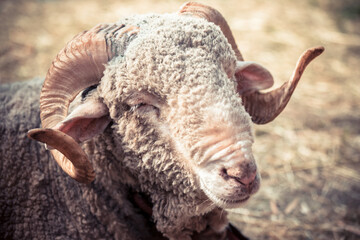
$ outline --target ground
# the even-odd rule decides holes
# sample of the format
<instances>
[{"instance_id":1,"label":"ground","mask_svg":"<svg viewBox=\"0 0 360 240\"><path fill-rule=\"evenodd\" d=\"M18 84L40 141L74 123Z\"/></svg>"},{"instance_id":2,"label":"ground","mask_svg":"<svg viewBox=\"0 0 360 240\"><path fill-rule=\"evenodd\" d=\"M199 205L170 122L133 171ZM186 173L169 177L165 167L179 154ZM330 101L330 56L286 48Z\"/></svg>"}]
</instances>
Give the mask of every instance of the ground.
<instances>
[{"instance_id":1,"label":"ground","mask_svg":"<svg viewBox=\"0 0 360 240\"><path fill-rule=\"evenodd\" d=\"M359 86L360 74L360 2L356 0L337 1L333 0L306 0L302 1L280 0L273 1L257 0L212 0L202 2L217 8L224 15L232 29L239 47L245 59L259 62L272 72L278 86L289 78L298 57L306 48L321 45L325 47L325 53L313 62L306 71L286 110L275 121L263 126L255 126L256 141L253 150L262 174L262 186L260 192L242 208L229 210L231 219L246 235L253 239L360 239L360 233L360 90ZM44 76L55 55L75 34L102 22L113 22L128 15L154 12L160 13L177 11L183 1L148 0L129 1L113 0L104 1L86 0L0 0L0 82L22 81L38 76Z\"/></svg>"}]
</instances>

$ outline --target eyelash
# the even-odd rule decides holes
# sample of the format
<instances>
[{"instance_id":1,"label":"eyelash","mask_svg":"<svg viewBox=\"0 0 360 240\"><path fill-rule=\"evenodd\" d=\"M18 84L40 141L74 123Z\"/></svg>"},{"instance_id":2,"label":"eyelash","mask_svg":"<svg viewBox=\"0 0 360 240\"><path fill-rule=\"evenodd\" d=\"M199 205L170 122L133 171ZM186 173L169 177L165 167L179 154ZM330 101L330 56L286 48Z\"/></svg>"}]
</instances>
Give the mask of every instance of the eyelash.
<instances>
[{"instance_id":1,"label":"eyelash","mask_svg":"<svg viewBox=\"0 0 360 240\"><path fill-rule=\"evenodd\" d=\"M140 111L140 113L145 114L149 112L150 111L154 111L154 110L156 111L156 115L159 116L160 111L159 108L156 107L152 105L144 103L141 103L134 105L130 107L130 110L131 112Z\"/></svg>"},{"instance_id":2,"label":"eyelash","mask_svg":"<svg viewBox=\"0 0 360 240\"><path fill-rule=\"evenodd\" d=\"M132 111L136 111L135 110L140 108L144 106L146 106L148 105L144 103L140 103L138 104L137 104L133 106L130 107L131 112Z\"/></svg>"}]
</instances>

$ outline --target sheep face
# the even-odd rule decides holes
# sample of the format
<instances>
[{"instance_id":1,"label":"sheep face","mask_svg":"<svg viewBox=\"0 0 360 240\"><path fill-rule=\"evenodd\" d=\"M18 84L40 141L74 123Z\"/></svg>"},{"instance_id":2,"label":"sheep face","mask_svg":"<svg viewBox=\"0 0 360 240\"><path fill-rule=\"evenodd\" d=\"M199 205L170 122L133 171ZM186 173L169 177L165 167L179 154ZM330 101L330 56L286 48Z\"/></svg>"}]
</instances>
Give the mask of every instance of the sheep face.
<instances>
[{"instance_id":1,"label":"sheep face","mask_svg":"<svg viewBox=\"0 0 360 240\"><path fill-rule=\"evenodd\" d=\"M144 28L130 44L124 54L110 62L98 89L101 96L109 109L110 116L114 123L113 127L125 153L131 160L125 162L135 175L141 176L141 185L155 185L163 189L192 194L204 201L204 195L219 207L237 207L258 190L260 180L251 148L253 141L250 116L245 110L236 89L235 74L236 60L233 50L219 28L205 20L186 17L176 18L167 17L153 20L152 26L157 26L156 31ZM155 167L157 178L152 174L146 174L150 167Z\"/></svg>"}]
</instances>

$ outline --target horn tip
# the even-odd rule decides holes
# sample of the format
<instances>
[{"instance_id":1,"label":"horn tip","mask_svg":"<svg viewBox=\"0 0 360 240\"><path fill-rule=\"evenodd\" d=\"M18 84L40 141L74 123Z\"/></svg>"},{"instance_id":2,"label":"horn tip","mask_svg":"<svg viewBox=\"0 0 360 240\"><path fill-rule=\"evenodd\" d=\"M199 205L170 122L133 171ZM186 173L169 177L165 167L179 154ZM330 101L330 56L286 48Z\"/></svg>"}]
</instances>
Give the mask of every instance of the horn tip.
<instances>
[{"instance_id":1,"label":"horn tip","mask_svg":"<svg viewBox=\"0 0 360 240\"><path fill-rule=\"evenodd\" d=\"M32 129L27 132L27 137L33 140L40 141L40 137L38 136L40 136L44 133L44 129L40 128L34 128L36 129Z\"/></svg>"},{"instance_id":2,"label":"horn tip","mask_svg":"<svg viewBox=\"0 0 360 240\"><path fill-rule=\"evenodd\" d=\"M45 143L44 138L45 137L55 133L56 132L61 132L59 131L54 129L48 128L36 128L29 130L27 133L27 137L33 140L39 141Z\"/></svg>"},{"instance_id":3,"label":"horn tip","mask_svg":"<svg viewBox=\"0 0 360 240\"><path fill-rule=\"evenodd\" d=\"M318 56L324 52L325 50L324 46L317 46L319 47L315 47L308 50L314 54L314 55Z\"/></svg>"}]
</instances>

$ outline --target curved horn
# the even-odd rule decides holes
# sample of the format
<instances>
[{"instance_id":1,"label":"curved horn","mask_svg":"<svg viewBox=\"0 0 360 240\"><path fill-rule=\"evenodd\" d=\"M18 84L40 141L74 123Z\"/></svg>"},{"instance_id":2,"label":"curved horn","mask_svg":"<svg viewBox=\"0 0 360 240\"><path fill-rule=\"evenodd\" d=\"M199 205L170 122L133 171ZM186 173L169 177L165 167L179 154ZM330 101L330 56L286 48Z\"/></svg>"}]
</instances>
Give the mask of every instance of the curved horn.
<instances>
[{"instance_id":1,"label":"curved horn","mask_svg":"<svg viewBox=\"0 0 360 240\"><path fill-rule=\"evenodd\" d=\"M236 44L235 40L228 24L220 12L213 8L199 3L193 2L188 2L181 6L179 12L181 14L187 14L203 18L211 22L220 27L223 33L228 40L233 49L238 60L243 61L243 58Z\"/></svg>"},{"instance_id":2,"label":"curved horn","mask_svg":"<svg viewBox=\"0 0 360 240\"><path fill-rule=\"evenodd\" d=\"M65 172L76 180L83 183L89 183L94 179L95 175L94 171L85 153L74 139L66 134L58 130L48 129L33 129L28 132L28 136L37 141L45 143L49 146L58 150L52 150L51 152L57 162Z\"/></svg>"},{"instance_id":3,"label":"curved horn","mask_svg":"<svg viewBox=\"0 0 360 240\"><path fill-rule=\"evenodd\" d=\"M285 82L282 86L276 89L266 93L262 93L258 91L248 93L244 93L241 97L245 108L252 118L252 121L257 124L265 124L271 121L277 117L283 110L287 104L301 77L306 67L312 60L318 56L324 51L324 47L316 47L306 50L300 57L297 63L294 71L289 81Z\"/></svg>"},{"instance_id":4,"label":"curved horn","mask_svg":"<svg viewBox=\"0 0 360 240\"><path fill-rule=\"evenodd\" d=\"M284 84L279 88L267 93L260 93L259 91L244 93L241 97L246 110L252 118L252 121L257 124L264 124L270 122L280 114L287 104L302 74L306 67L314 58L318 56L324 51L324 47L316 47L308 50L300 57L293 74L290 80ZM207 19L209 21L219 26L231 45L234 51L238 61L244 61L244 60L237 46L231 31L225 19L216 9L198 3L190 2L184 4L178 12L182 14L188 14Z\"/></svg>"},{"instance_id":5,"label":"curved horn","mask_svg":"<svg viewBox=\"0 0 360 240\"><path fill-rule=\"evenodd\" d=\"M106 63L119 53L121 46L116 46L116 42L126 34L130 36L137 31L137 27L114 24L110 25L102 24L77 35L60 51L50 67L41 91L40 100L40 116L43 128L30 130L27 135L33 139L47 144L55 149L50 151L57 162L66 173L79 182L88 183L94 180L95 174L91 164L86 155L78 144L69 136L59 131L50 129L54 127L66 117L70 103L80 91L90 86L98 83L102 78Z\"/></svg>"}]
</instances>

